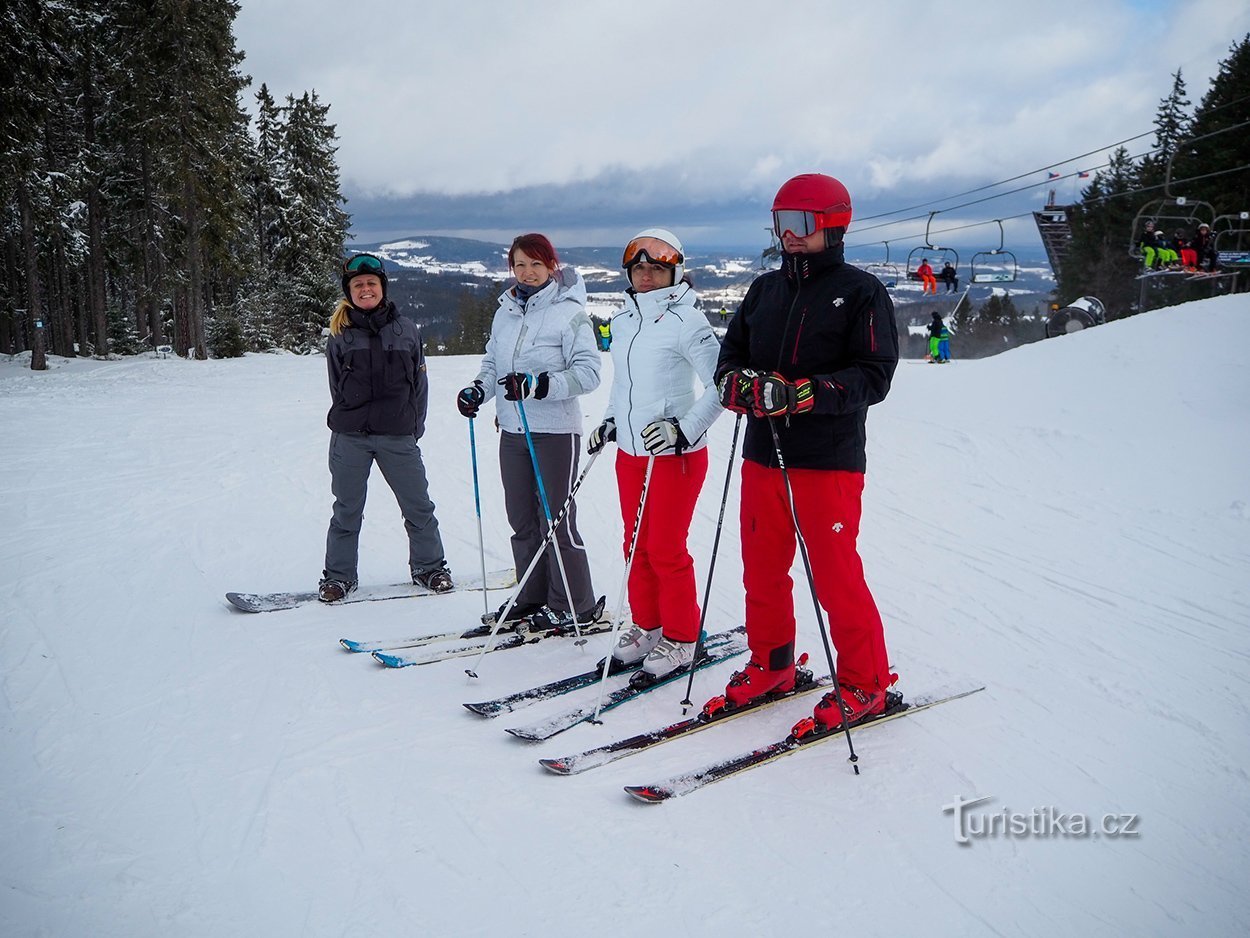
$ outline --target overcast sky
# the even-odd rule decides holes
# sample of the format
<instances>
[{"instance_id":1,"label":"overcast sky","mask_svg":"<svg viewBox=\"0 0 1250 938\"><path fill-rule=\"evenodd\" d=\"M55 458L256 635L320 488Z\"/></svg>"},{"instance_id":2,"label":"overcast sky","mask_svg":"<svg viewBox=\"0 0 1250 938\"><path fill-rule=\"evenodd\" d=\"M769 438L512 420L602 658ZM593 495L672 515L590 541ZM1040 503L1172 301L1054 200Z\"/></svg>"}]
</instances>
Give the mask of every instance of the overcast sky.
<instances>
[{"instance_id":1,"label":"overcast sky","mask_svg":"<svg viewBox=\"0 0 1250 938\"><path fill-rule=\"evenodd\" d=\"M692 246L750 245L764 240L772 194L789 175L816 170L837 176L851 189L857 219L933 200L1026 173L1146 132L1179 67L1195 104L1232 45L1250 32L1250 5L1243 0L1061 0L1027 5L1004 2L883 2L692 0L635 4L586 0L380 2L312 0L244 0L234 30L255 90L264 81L276 97L316 90L338 128L341 178L357 242L440 232L503 241L524 230L542 230L564 245L618 245L644 225L670 226ZM1003 188L1037 185L1024 193L935 218L933 229L1024 212L1045 204L1046 171ZM868 220L852 226L848 244L860 243L924 235L925 221L869 231ZM1031 220L1007 223L1009 238L1036 243ZM1096 153L1056 168L1064 174L1101 165L1106 156ZM946 240L997 241L997 228L982 226ZM1078 197L1077 180L1057 182L1060 202ZM1133 154L1149 148L1148 137L1126 144Z\"/></svg>"}]
</instances>

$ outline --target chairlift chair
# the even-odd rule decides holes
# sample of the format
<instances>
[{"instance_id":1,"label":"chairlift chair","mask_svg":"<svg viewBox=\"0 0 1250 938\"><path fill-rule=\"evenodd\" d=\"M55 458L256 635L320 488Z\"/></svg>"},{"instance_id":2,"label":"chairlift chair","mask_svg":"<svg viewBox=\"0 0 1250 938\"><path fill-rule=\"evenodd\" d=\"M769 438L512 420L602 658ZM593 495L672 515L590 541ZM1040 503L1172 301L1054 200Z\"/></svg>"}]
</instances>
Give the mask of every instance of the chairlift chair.
<instances>
[{"instance_id":1,"label":"chairlift chair","mask_svg":"<svg viewBox=\"0 0 1250 938\"><path fill-rule=\"evenodd\" d=\"M995 219L1000 231L1000 241L997 248L977 252L972 255L970 262L970 283L976 284L989 283L1008 283L1016 281L1018 277L1018 263L1014 253L1004 248L1004 234L1001 220ZM991 268L991 258L994 262Z\"/></svg>"},{"instance_id":2,"label":"chairlift chair","mask_svg":"<svg viewBox=\"0 0 1250 938\"><path fill-rule=\"evenodd\" d=\"M926 223L925 244L911 250L908 255L906 267L906 276L908 280L919 280L918 270L921 260L932 258L939 265L934 267L935 272L947 263L959 270L959 256L957 251L953 248L934 245L931 240L930 231L932 219L938 212L934 211L929 213L929 217Z\"/></svg>"},{"instance_id":3,"label":"chairlift chair","mask_svg":"<svg viewBox=\"0 0 1250 938\"><path fill-rule=\"evenodd\" d=\"M1227 214L1216 216L1211 225L1214 252L1216 259L1216 265L1220 271L1237 271L1250 270L1250 212L1243 211L1235 214Z\"/></svg>"},{"instance_id":4,"label":"chairlift chair","mask_svg":"<svg viewBox=\"0 0 1250 938\"><path fill-rule=\"evenodd\" d=\"M900 275L898 266L890 262L890 254L889 241L884 242L886 250L885 259L882 263L868 263L865 267L866 272L871 273L881 281L887 290L893 290L897 285Z\"/></svg>"}]
</instances>

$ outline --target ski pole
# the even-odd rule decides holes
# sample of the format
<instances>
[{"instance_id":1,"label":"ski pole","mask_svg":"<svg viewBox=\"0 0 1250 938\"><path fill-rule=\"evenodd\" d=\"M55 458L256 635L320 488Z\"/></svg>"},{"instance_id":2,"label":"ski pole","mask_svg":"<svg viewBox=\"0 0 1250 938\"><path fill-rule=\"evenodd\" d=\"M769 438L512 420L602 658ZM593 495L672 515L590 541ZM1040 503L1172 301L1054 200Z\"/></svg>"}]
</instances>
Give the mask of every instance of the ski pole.
<instances>
[{"instance_id":1,"label":"ski pole","mask_svg":"<svg viewBox=\"0 0 1250 938\"><path fill-rule=\"evenodd\" d=\"M516 403L522 422L524 433L532 464L541 503L549 531L554 530L552 516L546 494L539 462L533 442L524 406L522 400L518 399ZM552 537L550 543L553 548L573 623L576 636L580 640L581 636L576 607L571 591L557 537Z\"/></svg>"},{"instance_id":2,"label":"ski pole","mask_svg":"<svg viewBox=\"0 0 1250 938\"><path fill-rule=\"evenodd\" d=\"M475 438L474 417L468 419L474 495L483 591L484 613L489 615L490 609L489 594L487 590L487 580L479 481Z\"/></svg>"},{"instance_id":3,"label":"ski pole","mask_svg":"<svg viewBox=\"0 0 1250 938\"><path fill-rule=\"evenodd\" d=\"M598 723L603 700L603 688L611 666L612 654L623 617L626 592L648 495L650 481L656 456L649 455L629 547L626 558L624 574L613 619L613 625L608 644L609 652L604 661L602 674L598 684L599 688L595 711L590 723Z\"/></svg>"},{"instance_id":4,"label":"ski pole","mask_svg":"<svg viewBox=\"0 0 1250 938\"><path fill-rule=\"evenodd\" d=\"M476 669L486 654L492 649L497 632L516 602L526 582L544 555L546 546L554 536L554 533L572 505L575 497L598 457L599 453L595 452L590 458L569 493L555 520L555 527L550 528L542 543L519 580L507 602L495 620L486 644L471 668L466 670L466 674L477 679Z\"/></svg>"},{"instance_id":5,"label":"ski pole","mask_svg":"<svg viewBox=\"0 0 1250 938\"><path fill-rule=\"evenodd\" d=\"M840 685L837 679L837 671L822 608L819 601L807 547L800 526L794 494L782 452L780 439L773 419L770 415L767 419L774 446L774 450L782 475L787 494L791 517L814 606L818 627L832 676L835 696L842 715L842 729L846 737L850 754L849 758L855 774L859 775L858 757L854 749Z\"/></svg>"},{"instance_id":6,"label":"ski pole","mask_svg":"<svg viewBox=\"0 0 1250 938\"><path fill-rule=\"evenodd\" d=\"M702 609L700 616L699 629L692 661L697 662L703 647L705 626L715 566L722 530L742 418L739 412L735 421L722 498L711 553ZM685 699L681 703L683 717L692 705L691 696L694 677L693 666L689 676Z\"/></svg>"}]
</instances>

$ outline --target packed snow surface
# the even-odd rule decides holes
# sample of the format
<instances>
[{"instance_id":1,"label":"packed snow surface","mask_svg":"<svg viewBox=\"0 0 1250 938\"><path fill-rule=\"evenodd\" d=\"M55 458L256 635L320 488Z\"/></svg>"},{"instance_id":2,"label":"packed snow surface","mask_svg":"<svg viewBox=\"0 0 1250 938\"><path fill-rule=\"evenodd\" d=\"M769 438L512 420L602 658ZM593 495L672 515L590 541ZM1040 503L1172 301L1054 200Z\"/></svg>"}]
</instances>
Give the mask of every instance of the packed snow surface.
<instances>
[{"instance_id":1,"label":"packed snow surface","mask_svg":"<svg viewBox=\"0 0 1250 938\"><path fill-rule=\"evenodd\" d=\"M0 363L0 467L5 515L0 530L0 885L0 934L18 936L548 935L573 928L593 935L1240 935L1250 930L1250 374L1244 360L1245 296L1172 307L975 362L901 363L889 399L873 409L861 548L904 694L986 686L985 692L856 735L861 775L852 774L844 741L834 740L658 807L636 804L621 791L776 739L812 707L809 697L575 777L548 776L536 763L680 719L684 681L539 745L525 745L502 731L587 698L587 692L487 722L460 707L593 665L608 641L549 643L485 657L471 681L464 660L393 671L339 649L338 638L377 639L472 625L484 608L480 592L245 616L225 607L224 592L311 589L318 579L330 506L325 361L282 354L203 362L142 357L118 361L53 360L50 371L33 374L25 357ZM474 358L431 358L432 409L423 448L453 573L479 569L467 428L452 399L477 370ZM578 508L599 592L618 597L622 530L609 451L589 474ZM406 577L406 540L392 495L375 472L361 547L361 581L382 584ZM735 470L707 625L716 632L743 616ZM711 467L690 539L703 592L734 424L728 414L712 430ZM507 565L507 535L489 409L477 430L488 568ZM800 644L827 670L800 565L795 566ZM738 658L695 679L696 703L720 692ZM1108 814L1128 835L1072 833L1077 814L1097 828ZM589 431L605 406L607 382L584 399ZM949 805L981 799L964 810L966 845Z\"/></svg>"}]
</instances>

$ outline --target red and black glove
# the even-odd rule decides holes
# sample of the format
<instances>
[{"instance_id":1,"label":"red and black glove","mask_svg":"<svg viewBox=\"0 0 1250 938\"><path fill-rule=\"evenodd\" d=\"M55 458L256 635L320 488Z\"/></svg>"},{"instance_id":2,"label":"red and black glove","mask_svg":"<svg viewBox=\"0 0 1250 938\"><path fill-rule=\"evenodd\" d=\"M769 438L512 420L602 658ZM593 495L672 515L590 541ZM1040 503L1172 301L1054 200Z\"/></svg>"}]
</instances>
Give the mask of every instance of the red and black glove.
<instances>
[{"instance_id":1,"label":"red and black glove","mask_svg":"<svg viewBox=\"0 0 1250 938\"><path fill-rule=\"evenodd\" d=\"M722 375L718 384L718 391L721 404L726 409L739 414L745 414L753 412L754 398L753 384L759 374L750 370L731 370Z\"/></svg>"},{"instance_id":2,"label":"red and black glove","mask_svg":"<svg viewBox=\"0 0 1250 938\"><path fill-rule=\"evenodd\" d=\"M758 417L773 417L806 413L815 406L814 386L809 378L801 378L791 382L779 373L774 373L756 376L752 385L751 404L751 412Z\"/></svg>"}]
</instances>

